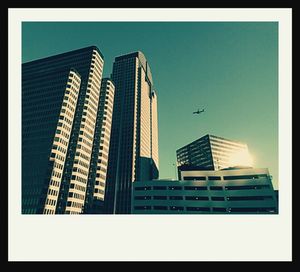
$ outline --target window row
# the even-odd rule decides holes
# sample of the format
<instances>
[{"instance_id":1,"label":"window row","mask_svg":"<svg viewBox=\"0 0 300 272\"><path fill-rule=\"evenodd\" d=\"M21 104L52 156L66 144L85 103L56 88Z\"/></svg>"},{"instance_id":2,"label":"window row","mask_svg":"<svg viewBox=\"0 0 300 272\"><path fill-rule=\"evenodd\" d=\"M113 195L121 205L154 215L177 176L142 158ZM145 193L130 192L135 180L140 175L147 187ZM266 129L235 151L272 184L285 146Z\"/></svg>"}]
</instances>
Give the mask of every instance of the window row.
<instances>
[{"instance_id":1,"label":"window row","mask_svg":"<svg viewBox=\"0 0 300 272\"><path fill-rule=\"evenodd\" d=\"M47 205L51 205L52 206L56 205L56 200L48 198L47 197L45 205L46 204Z\"/></svg>"},{"instance_id":2,"label":"window row","mask_svg":"<svg viewBox=\"0 0 300 272\"><path fill-rule=\"evenodd\" d=\"M85 196L84 195L73 192L69 192L68 197L71 198L79 199L84 200Z\"/></svg>"},{"instance_id":3,"label":"window row","mask_svg":"<svg viewBox=\"0 0 300 272\"><path fill-rule=\"evenodd\" d=\"M232 196L228 197L214 196L209 197L207 196L135 196L134 199L137 200L181 200L202 201L210 201L208 200L215 201L226 201L224 200L231 201L258 201L273 200L273 196L267 195L263 195L265 196Z\"/></svg>"},{"instance_id":4,"label":"window row","mask_svg":"<svg viewBox=\"0 0 300 272\"><path fill-rule=\"evenodd\" d=\"M180 211L211 212L216 212L237 213L276 213L277 211L276 207L246 207L234 208L214 207L193 207L173 206L134 206L134 210L165 210L176 211Z\"/></svg>"},{"instance_id":5,"label":"window row","mask_svg":"<svg viewBox=\"0 0 300 272\"><path fill-rule=\"evenodd\" d=\"M212 190L216 190L218 191L223 190L223 186L153 186L153 189L152 186L137 186L133 188L135 189L133 190L137 191L156 190L204 190L208 190L208 189ZM225 191L226 190L247 190L266 189L270 189L270 185L237 185L235 186L224 186Z\"/></svg>"}]
</instances>

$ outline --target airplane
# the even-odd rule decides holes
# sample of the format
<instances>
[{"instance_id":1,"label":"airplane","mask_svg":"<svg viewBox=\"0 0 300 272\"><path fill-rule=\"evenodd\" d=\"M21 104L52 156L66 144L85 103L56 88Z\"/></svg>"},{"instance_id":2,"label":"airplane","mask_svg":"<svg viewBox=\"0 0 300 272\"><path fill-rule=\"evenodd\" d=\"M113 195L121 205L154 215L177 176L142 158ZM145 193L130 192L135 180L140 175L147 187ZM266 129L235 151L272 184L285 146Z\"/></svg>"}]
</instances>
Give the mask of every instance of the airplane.
<instances>
[{"instance_id":1,"label":"airplane","mask_svg":"<svg viewBox=\"0 0 300 272\"><path fill-rule=\"evenodd\" d=\"M199 114L205 111L204 110L203 108L200 112L199 108L198 111L192 113L195 114Z\"/></svg>"}]
</instances>

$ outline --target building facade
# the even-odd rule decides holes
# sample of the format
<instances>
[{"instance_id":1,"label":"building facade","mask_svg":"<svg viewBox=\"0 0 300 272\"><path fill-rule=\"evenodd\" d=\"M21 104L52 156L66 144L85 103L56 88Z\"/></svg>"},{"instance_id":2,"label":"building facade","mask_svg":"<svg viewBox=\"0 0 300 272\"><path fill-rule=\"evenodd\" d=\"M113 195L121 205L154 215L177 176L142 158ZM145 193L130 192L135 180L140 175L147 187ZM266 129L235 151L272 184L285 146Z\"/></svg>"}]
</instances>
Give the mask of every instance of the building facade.
<instances>
[{"instance_id":1,"label":"building facade","mask_svg":"<svg viewBox=\"0 0 300 272\"><path fill-rule=\"evenodd\" d=\"M101 84L104 61L103 56L98 48L94 46L84 48L22 64L22 213L54 214L58 213L79 214L83 211L88 183L88 179L93 150L93 146Z\"/></svg>"},{"instance_id":2,"label":"building facade","mask_svg":"<svg viewBox=\"0 0 300 272\"><path fill-rule=\"evenodd\" d=\"M111 77L115 85L114 113L113 118L111 136L107 179L105 197L105 209L106 213L110 213L127 214L131 212L131 196L132 182L138 180L150 180L158 177L158 139L157 116L157 97L153 87L153 82L150 67L145 57L141 51L120 56L115 58L112 75Z\"/></svg>"},{"instance_id":3,"label":"building facade","mask_svg":"<svg viewBox=\"0 0 300 272\"><path fill-rule=\"evenodd\" d=\"M238 163L243 163L242 167L243 166L252 166L249 157L250 157L247 144L242 143L215 136L208 134L181 148L176 151L177 159L177 164L179 172L179 180L181 170L186 170L195 167L200 169L215 170L219 170L225 168L237 166Z\"/></svg>"},{"instance_id":4,"label":"building facade","mask_svg":"<svg viewBox=\"0 0 300 272\"><path fill-rule=\"evenodd\" d=\"M267 169L256 169L250 168L238 169L234 168L232 169L213 171L209 170L203 171L182 171L183 180L165 180L138 182L134 182L133 188L132 205L132 213L135 214L274 214L278 213L277 201L270 176Z\"/></svg>"},{"instance_id":5,"label":"building facade","mask_svg":"<svg viewBox=\"0 0 300 272\"><path fill-rule=\"evenodd\" d=\"M105 192L106 177L107 173L109 149L112 118L113 111L114 91L115 90L113 82L108 78L104 78L101 83L100 96L97 116L92 155L89 172L87 191L86 195L84 212L87 213L94 214L103 213Z\"/></svg>"}]
</instances>

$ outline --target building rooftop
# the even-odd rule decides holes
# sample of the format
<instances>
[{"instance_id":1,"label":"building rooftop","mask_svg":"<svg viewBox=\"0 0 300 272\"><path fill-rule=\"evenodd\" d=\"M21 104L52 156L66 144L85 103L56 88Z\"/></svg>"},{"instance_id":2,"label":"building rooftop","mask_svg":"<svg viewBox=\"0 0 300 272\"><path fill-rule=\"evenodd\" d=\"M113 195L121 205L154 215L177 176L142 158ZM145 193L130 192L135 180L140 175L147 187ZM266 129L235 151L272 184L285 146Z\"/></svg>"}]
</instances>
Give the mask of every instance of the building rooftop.
<instances>
[{"instance_id":1,"label":"building rooftop","mask_svg":"<svg viewBox=\"0 0 300 272\"><path fill-rule=\"evenodd\" d=\"M97 51L103 60L104 60L104 57L100 50L97 46L92 45L92 46L85 47L83 48L77 49L62 53L57 54L42 58L36 59L38 60L34 60L27 62L23 63L23 65L25 65L33 63L37 63L42 62L46 60L51 60L53 58L62 57L70 55L75 53L78 52L78 53L82 51L95 50Z\"/></svg>"},{"instance_id":2,"label":"building rooftop","mask_svg":"<svg viewBox=\"0 0 300 272\"><path fill-rule=\"evenodd\" d=\"M122 55L115 57L115 61L118 61L126 59L137 58L139 59L142 66L146 72L147 75L152 85L153 85L153 82L151 70L146 58L143 52L139 51L135 51L137 52L134 52Z\"/></svg>"},{"instance_id":3,"label":"building rooftop","mask_svg":"<svg viewBox=\"0 0 300 272\"><path fill-rule=\"evenodd\" d=\"M190 143L185 145L182 147L177 149L177 152L182 150L186 148L187 146L197 143L197 142L205 139L205 138L209 139L210 138L214 139L218 139L226 141L237 144L242 145L246 145L246 144L239 141L228 139L221 137L210 134L207 134L195 140Z\"/></svg>"}]
</instances>

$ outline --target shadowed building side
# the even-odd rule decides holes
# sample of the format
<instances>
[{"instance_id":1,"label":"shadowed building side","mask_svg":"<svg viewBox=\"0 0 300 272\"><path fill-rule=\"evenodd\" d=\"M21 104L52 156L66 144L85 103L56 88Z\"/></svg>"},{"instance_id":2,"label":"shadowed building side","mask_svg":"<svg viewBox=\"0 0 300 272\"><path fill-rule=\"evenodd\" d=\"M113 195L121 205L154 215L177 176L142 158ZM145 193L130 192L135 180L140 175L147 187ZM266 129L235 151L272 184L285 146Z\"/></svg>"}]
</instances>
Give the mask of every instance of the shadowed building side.
<instances>
[{"instance_id":1,"label":"shadowed building side","mask_svg":"<svg viewBox=\"0 0 300 272\"><path fill-rule=\"evenodd\" d=\"M61 184L63 170L65 166L66 156L67 150L69 146L69 139L74 120L74 113L78 98L81 81L80 75L73 69L57 69L49 71L42 71L38 70L28 73L27 66L24 64L23 69L22 94L22 213L54 213L58 197L59 188ZM59 118L63 112L68 112L68 119L63 120ZM64 100L64 97L68 97L68 101ZM45 84L45 82L51 82L51 84Z\"/></svg>"}]
</instances>

